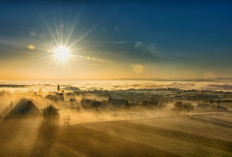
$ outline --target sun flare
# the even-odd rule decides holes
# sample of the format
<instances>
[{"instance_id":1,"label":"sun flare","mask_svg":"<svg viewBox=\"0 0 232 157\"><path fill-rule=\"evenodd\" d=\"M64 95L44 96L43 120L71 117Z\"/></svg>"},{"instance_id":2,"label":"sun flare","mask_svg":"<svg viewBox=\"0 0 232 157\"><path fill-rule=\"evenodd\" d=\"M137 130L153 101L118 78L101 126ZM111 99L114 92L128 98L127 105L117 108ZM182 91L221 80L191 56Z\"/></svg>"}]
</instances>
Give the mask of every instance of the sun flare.
<instances>
[{"instance_id":1,"label":"sun flare","mask_svg":"<svg viewBox=\"0 0 232 157\"><path fill-rule=\"evenodd\" d=\"M55 58L59 61L63 61L61 62L67 61L70 57L70 49L64 46L61 46L57 47L55 50L54 48L54 52Z\"/></svg>"}]
</instances>

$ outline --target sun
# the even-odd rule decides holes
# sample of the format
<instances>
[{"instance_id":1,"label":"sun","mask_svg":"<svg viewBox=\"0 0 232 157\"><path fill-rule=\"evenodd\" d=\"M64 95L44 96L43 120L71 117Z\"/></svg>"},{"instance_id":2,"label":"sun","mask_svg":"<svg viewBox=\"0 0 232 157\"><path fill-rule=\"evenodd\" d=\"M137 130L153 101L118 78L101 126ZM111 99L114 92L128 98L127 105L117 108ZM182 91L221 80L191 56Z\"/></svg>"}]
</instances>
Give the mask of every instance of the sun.
<instances>
[{"instance_id":1,"label":"sun","mask_svg":"<svg viewBox=\"0 0 232 157\"><path fill-rule=\"evenodd\" d=\"M57 60L63 62L67 61L70 57L71 56L70 53L70 49L64 46L60 46L55 49L54 50L54 55Z\"/></svg>"}]
</instances>

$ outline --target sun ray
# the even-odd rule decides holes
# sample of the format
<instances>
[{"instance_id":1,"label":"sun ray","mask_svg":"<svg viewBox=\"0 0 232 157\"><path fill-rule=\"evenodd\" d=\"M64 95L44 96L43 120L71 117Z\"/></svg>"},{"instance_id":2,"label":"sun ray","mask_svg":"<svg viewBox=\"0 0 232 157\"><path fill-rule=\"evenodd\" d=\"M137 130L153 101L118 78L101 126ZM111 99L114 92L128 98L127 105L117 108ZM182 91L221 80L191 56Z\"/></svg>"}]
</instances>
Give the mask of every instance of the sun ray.
<instances>
[{"instance_id":1,"label":"sun ray","mask_svg":"<svg viewBox=\"0 0 232 157\"><path fill-rule=\"evenodd\" d=\"M70 47L73 47L75 45L84 38L96 28L96 25L91 28L85 33L77 40L70 45Z\"/></svg>"},{"instance_id":2,"label":"sun ray","mask_svg":"<svg viewBox=\"0 0 232 157\"><path fill-rule=\"evenodd\" d=\"M82 3L77 15L77 17L75 19L74 24L73 22L72 27L69 33L65 43L65 46L67 46L69 42L75 28L79 20L82 9L85 1L82 2L84 3Z\"/></svg>"},{"instance_id":3,"label":"sun ray","mask_svg":"<svg viewBox=\"0 0 232 157\"><path fill-rule=\"evenodd\" d=\"M58 41L54 35L49 27L44 19L42 18L43 21L45 25L48 30L48 31L50 34L52 38L56 44L56 46L59 46L59 42Z\"/></svg>"}]
</instances>

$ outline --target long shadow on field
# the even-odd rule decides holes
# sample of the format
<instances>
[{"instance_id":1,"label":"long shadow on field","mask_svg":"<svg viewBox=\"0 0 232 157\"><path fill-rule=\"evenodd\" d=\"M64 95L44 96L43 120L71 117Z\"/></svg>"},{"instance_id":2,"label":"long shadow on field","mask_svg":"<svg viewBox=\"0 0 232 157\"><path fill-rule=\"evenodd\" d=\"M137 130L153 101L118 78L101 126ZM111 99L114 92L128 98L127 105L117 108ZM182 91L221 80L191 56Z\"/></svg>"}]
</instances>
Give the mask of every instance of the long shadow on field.
<instances>
[{"instance_id":1,"label":"long shadow on field","mask_svg":"<svg viewBox=\"0 0 232 157\"><path fill-rule=\"evenodd\" d=\"M23 121L20 119L12 119L6 120L4 119L0 124L0 147L1 147L7 143L8 142L15 138L18 134L19 131L23 124Z\"/></svg>"},{"instance_id":2,"label":"long shadow on field","mask_svg":"<svg viewBox=\"0 0 232 157\"><path fill-rule=\"evenodd\" d=\"M14 156L19 156L26 152L20 152L19 150L22 148L20 144L27 138L31 131L32 131L31 126L35 124L37 121L37 119L35 118L29 118L31 119L23 118L13 118L11 119L4 119L0 124L0 156L2 157L7 156L5 157Z\"/></svg>"},{"instance_id":3,"label":"long shadow on field","mask_svg":"<svg viewBox=\"0 0 232 157\"><path fill-rule=\"evenodd\" d=\"M232 128L232 126L231 122L226 121L212 118L213 119L209 118L203 117L192 116L191 119L194 120L203 122L215 125L222 126L220 127Z\"/></svg>"},{"instance_id":4,"label":"long shadow on field","mask_svg":"<svg viewBox=\"0 0 232 157\"><path fill-rule=\"evenodd\" d=\"M56 140L57 140L58 126L56 126L47 121L43 121L38 131L37 139L33 149L32 152L31 156L36 157L42 157L49 156L49 153Z\"/></svg>"},{"instance_id":5,"label":"long shadow on field","mask_svg":"<svg viewBox=\"0 0 232 157\"><path fill-rule=\"evenodd\" d=\"M79 125L74 125L76 126L65 126L60 128L59 133L59 140L58 142L63 144L64 146L76 151L77 152L81 152L81 154L85 154L85 156L92 156L96 157L101 156L114 156L123 157L132 156L161 157L176 157L177 155L167 152L163 151L144 145L123 139L118 137L112 136L103 132L98 131L83 127Z\"/></svg>"},{"instance_id":6,"label":"long shadow on field","mask_svg":"<svg viewBox=\"0 0 232 157\"><path fill-rule=\"evenodd\" d=\"M136 123L136 124L128 122L121 121L119 122L115 122L117 125L133 129L159 135L172 138L178 139L180 140L198 144L199 145L203 145L209 147L226 151L232 152L232 143L230 142L219 140L202 136L191 134L166 129L150 126Z\"/></svg>"}]
</instances>

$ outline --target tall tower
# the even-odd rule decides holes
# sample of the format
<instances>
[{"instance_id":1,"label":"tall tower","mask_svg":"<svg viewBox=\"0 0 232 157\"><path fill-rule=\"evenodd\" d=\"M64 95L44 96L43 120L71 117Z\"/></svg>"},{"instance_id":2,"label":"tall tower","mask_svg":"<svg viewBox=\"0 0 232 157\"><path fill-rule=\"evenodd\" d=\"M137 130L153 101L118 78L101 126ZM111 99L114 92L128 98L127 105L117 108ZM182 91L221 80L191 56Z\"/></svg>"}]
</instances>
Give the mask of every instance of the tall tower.
<instances>
[{"instance_id":1,"label":"tall tower","mask_svg":"<svg viewBox=\"0 0 232 157\"><path fill-rule=\"evenodd\" d=\"M60 87L58 83L57 90L58 93L60 91Z\"/></svg>"}]
</instances>

